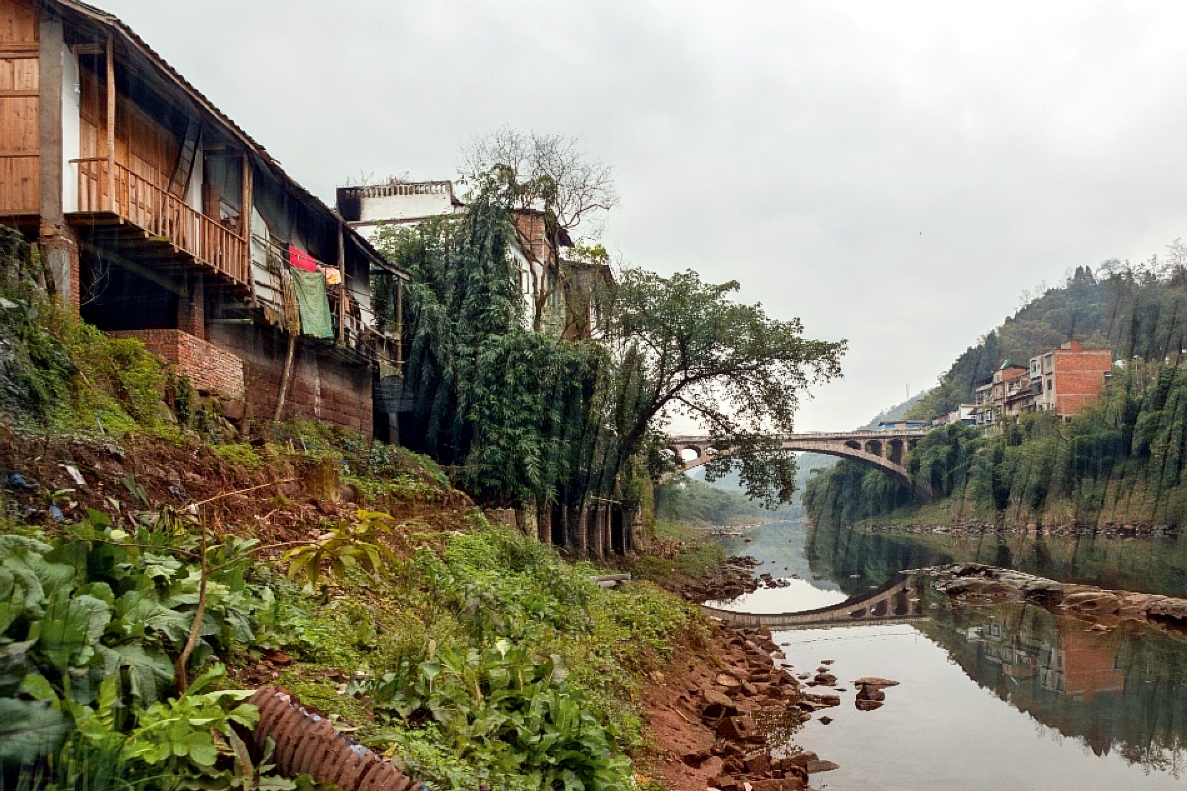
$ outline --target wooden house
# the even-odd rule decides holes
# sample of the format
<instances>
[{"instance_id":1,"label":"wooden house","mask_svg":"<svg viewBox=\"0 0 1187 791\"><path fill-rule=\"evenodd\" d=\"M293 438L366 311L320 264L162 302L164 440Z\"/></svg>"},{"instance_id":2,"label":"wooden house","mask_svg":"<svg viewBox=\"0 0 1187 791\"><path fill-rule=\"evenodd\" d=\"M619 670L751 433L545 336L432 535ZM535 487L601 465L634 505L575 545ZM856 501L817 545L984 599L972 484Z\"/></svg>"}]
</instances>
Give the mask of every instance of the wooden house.
<instances>
[{"instance_id":1,"label":"wooden house","mask_svg":"<svg viewBox=\"0 0 1187 791\"><path fill-rule=\"evenodd\" d=\"M290 178L270 155L115 16L73 0L0 0L0 221L18 228L39 245L57 296L104 332L139 338L204 391L222 396L232 418L306 417L340 425L369 436L373 431L372 388L381 375L399 374L402 358L399 320L378 318L372 308L371 273L406 279L330 208Z\"/></svg>"}]
</instances>

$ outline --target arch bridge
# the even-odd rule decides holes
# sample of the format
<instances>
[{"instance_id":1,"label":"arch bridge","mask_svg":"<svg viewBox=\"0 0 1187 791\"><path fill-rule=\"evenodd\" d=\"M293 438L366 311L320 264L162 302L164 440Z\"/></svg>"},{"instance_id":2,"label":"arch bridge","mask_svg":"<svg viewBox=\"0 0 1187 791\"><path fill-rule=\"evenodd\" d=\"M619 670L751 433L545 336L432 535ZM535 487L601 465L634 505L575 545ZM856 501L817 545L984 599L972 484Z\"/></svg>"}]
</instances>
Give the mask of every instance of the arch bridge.
<instances>
[{"instance_id":1,"label":"arch bridge","mask_svg":"<svg viewBox=\"0 0 1187 791\"><path fill-rule=\"evenodd\" d=\"M781 448L788 451L809 452L849 459L878 468L898 478L909 486L913 485L904 463L906 454L915 447L919 439L929 433L927 428L889 430L866 430L846 432L814 432L786 435L781 440ZM673 452L678 460L684 461L683 472L699 467L716 457L732 453L732 449L715 447L708 436L673 436L667 449ZM915 484L916 493L922 500L930 500L933 494L929 484ZM692 451L695 456L685 459L685 451Z\"/></svg>"},{"instance_id":2,"label":"arch bridge","mask_svg":"<svg viewBox=\"0 0 1187 791\"><path fill-rule=\"evenodd\" d=\"M702 605L700 609L705 615L716 618L731 626L747 628L765 627L774 631L801 628L824 628L839 626L918 622L926 619L919 601L911 596L911 577L907 576L892 581L865 595L853 598L836 605L801 612L768 614L738 612Z\"/></svg>"}]
</instances>

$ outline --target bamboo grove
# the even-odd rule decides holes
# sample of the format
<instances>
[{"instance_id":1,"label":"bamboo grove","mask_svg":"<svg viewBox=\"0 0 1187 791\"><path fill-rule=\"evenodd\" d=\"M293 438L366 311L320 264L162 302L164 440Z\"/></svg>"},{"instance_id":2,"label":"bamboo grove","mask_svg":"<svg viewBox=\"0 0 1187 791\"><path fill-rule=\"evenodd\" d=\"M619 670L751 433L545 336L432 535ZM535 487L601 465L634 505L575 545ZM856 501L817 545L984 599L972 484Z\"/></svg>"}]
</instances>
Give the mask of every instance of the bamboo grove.
<instances>
[{"instance_id":1,"label":"bamboo grove","mask_svg":"<svg viewBox=\"0 0 1187 791\"><path fill-rule=\"evenodd\" d=\"M714 463L709 474L723 474L736 467L751 495L771 504L789 501L794 487L795 457L780 451L771 436L791 430L799 395L810 384L840 375L839 360L846 343L806 340L800 322L769 319L760 307L730 301L738 283L708 284L691 271L667 278L629 266L593 295L596 328L589 339L575 341L539 329L519 291L519 272L510 251L516 237L511 212L536 185L519 185L510 169L496 167L483 176L463 214L379 234L376 246L414 278L406 290L405 337L412 339L403 386L413 412L400 442L434 457L448 468L457 484L486 506L519 508L531 520L549 520L554 542L584 550L583 516L591 507L609 505L625 514L638 514L653 482L674 465L664 450L666 421L678 413L695 419L720 447L733 449ZM378 288L381 316L392 287Z\"/></svg>"}]
</instances>

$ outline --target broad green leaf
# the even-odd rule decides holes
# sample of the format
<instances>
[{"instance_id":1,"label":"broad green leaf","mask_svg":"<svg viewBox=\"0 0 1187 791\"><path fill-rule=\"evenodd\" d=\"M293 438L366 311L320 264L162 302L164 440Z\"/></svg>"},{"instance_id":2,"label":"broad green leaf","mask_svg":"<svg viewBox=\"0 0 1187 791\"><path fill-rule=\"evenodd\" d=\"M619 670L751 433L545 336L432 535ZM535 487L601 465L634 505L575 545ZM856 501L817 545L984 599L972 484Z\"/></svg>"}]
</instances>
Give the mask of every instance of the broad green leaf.
<instances>
[{"instance_id":1,"label":"broad green leaf","mask_svg":"<svg viewBox=\"0 0 1187 791\"><path fill-rule=\"evenodd\" d=\"M71 727L70 719L65 712L53 708L46 702L1 698L0 703L0 761L23 763L30 762L55 751L62 743Z\"/></svg>"},{"instance_id":2,"label":"broad green leaf","mask_svg":"<svg viewBox=\"0 0 1187 791\"><path fill-rule=\"evenodd\" d=\"M69 599L66 591L60 589L52 600L42 620L39 648L63 676L73 667L87 667L95 653L94 647L110 619L113 608L105 602L87 594Z\"/></svg>"},{"instance_id":3,"label":"broad green leaf","mask_svg":"<svg viewBox=\"0 0 1187 791\"><path fill-rule=\"evenodd\" d=\"M173 664L162 650L156 647L137 644L130 644L117 647L113 649L118 656L120 666L129 668L132 697L143 706L162 698L165 688L171 687L174 681L174 669Z\"/></svg>"}]
</instances>

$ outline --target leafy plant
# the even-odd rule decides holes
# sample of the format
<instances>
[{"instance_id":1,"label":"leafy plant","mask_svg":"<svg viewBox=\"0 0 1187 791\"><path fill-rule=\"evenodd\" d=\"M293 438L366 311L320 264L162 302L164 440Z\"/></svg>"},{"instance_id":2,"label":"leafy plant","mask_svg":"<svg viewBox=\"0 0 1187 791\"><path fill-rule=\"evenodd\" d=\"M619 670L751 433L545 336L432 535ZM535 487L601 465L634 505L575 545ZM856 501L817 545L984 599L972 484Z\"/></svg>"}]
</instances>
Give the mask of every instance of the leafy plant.
<instances>
[{"instance_id":1,"label":"leafy plant","mask_svg":"<svg viewBox=\"0 0 1187 791\"><path fill-rule=\"evenodd\" d=\"M391 533L392 516L360 509L357 513L358 522L340 522L314 541L287 551L283 557L289 564L289 579L304 579L309 589L315 589L322 580L323 564L333 577L342 578L349 568L358 568L370 573L380 571L382 559L394 560L395 556L382 541L382 537Z\"/></svg>"},{"instance_id":2,"label":"leafy plant","mask_svg":"<svg viewBox=\"0 0 1187 791\"><path fill-rule=\"evenodd\" d=\"M478 757L481 763L503 772L529 776L540 788L569 789L606 789L619 787L629 763L625 757L615 756L609 735L586 708L583 696L565 682L566 673L558 655L536 660L526 648L502 639L486 650L473 649L463 654L442 650L420 663L403 663L398 670L366 684L354 686L354 692L370 695L379 710L408 723L433 722L460 758Z\"/></svg>"}]
</instances>

